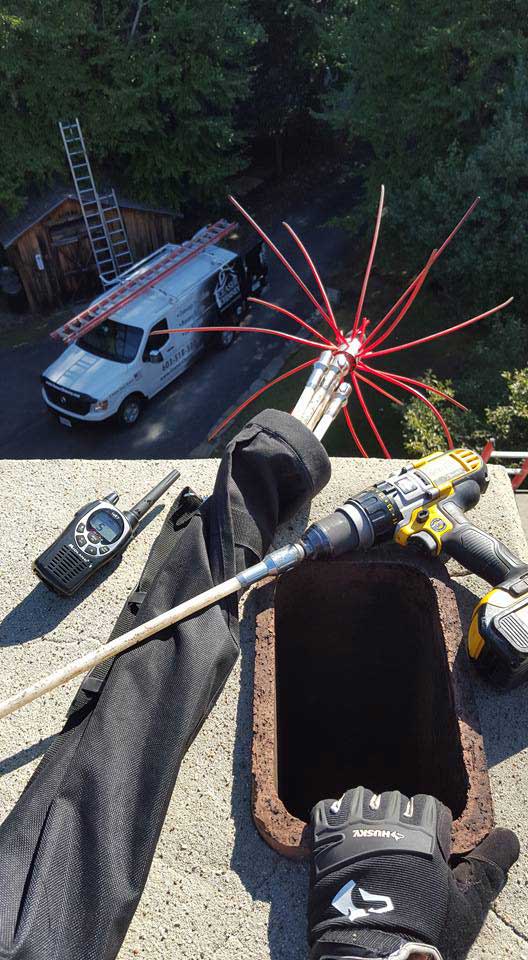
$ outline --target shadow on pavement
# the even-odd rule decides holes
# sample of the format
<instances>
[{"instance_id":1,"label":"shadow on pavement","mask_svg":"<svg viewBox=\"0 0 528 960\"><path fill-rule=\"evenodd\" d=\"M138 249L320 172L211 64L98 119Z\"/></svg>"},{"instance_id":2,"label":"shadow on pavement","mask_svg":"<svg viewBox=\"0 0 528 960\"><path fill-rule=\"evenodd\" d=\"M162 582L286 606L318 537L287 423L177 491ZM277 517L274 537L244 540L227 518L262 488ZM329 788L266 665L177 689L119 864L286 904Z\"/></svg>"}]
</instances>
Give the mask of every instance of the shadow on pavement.
<instances>
[{"instance_id":1,"label":"shadow on pavement","mask_svg":"<svg viewBox=\"0 0 528 960\"><path fill-rule=\"evenodd\" d=\"M25 748L10 756L0 760L0 777L24 766L28 763L44 754L50 746L54 739L54 736L49 736L42 739L37 743Z\"/></svg>"}]
</instances>

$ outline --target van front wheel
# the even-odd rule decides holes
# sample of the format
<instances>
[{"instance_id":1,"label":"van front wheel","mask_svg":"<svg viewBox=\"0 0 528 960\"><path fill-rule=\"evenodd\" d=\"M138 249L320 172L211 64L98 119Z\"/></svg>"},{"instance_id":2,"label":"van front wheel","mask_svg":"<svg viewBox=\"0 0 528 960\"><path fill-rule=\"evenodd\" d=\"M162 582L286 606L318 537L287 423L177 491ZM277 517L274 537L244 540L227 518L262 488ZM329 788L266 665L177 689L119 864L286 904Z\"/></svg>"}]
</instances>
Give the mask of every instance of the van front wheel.
<instances>
[{"instance_id":1,"label":"van front wheel","mask_svg":"<svg viewBox=\"0 0 528 960\"><path fill-rule=\"evenodd\" d=\"M117 415L118 423L123 427L131 427L137 422L141 414L143 405L143 398L138 394L132 394L125 399L120 406Z\"/></svg>"}]
</instances>

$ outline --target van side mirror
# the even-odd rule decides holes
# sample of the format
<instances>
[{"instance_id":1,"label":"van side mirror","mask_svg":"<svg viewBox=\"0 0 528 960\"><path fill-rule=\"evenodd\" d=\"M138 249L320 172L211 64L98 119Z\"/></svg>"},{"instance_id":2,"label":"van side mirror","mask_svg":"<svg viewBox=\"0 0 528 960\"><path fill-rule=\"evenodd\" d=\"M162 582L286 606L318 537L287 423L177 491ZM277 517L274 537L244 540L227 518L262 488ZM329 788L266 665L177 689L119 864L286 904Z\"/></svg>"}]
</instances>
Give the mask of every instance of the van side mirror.
<instances>
[{"instance_id":1,"label":"van side mirror","mask_svg":"<svg viewBox=\"0 0 528 960\"><path fill-rule=\"evenodd\" d=\"M148 354L148 362L155 363L161 363L163 359L161 351L158 349L151 349Z\"/></svg>"}]
</instances>

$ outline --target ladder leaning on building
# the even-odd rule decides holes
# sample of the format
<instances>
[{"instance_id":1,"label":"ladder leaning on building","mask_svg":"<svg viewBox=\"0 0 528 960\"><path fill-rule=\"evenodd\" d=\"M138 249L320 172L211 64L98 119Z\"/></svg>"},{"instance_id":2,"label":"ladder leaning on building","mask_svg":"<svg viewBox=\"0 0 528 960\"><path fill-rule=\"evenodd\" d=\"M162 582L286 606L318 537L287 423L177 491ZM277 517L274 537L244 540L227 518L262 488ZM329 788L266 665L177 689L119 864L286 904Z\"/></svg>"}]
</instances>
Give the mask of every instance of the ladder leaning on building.
<instances>
[{"instance_id":1,"label":"ladder leaning on building","mask_svg":"<svg viewBox=\"0 0 528 960\"><path fill-rule=\"evenodd\" d=\"M107 194L99 196L96 187L79 121L76 117L74 122L58 122L76 191L99 276L103 287L113 284L121 274L132 266L133 261L124 224L114 189Z\"/></svg>"},{"instance_id":2,"label":"ladder leaning on building","mask_svg":"<svg viewBox=\"0 0 528 960\"><path fill-rule=\"evenodd\" d=\"M209 246L218 242L231 234L236 227L236 223L222 219L199 230L192 238L177 245L169 244L135 264L127 274L121 277L112 290L101 296L92 304L50 334L53 339L62 340L67 346L97 326L113 313L122 308L154 286L177 269L201 253Z\"/></svg>"}]
</instances>

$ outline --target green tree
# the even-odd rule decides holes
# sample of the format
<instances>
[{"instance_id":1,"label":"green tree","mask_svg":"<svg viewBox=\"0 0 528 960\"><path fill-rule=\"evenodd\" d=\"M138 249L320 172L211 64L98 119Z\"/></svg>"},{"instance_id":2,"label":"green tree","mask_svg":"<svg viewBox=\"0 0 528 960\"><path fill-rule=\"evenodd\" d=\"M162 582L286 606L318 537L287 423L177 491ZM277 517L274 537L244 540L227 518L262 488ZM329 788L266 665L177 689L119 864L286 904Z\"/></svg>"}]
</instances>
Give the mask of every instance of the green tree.
<instances>
[{"instance_id":1,"label":"green tree","mask_svg":"<svg viewBox=\"0 0 528 960\"><path fill-rule=\"evenodd\" d=\"M208 0L185 0L176 4L168 0L155 0L123 10L122 0L114 0L113 5L105 1L105 21L98 32L89 57L92 70L104 86L105 96L102 104L97 92L98 84L94 82L86 109L87 119L97 132L97 148L102 161L108 163L114 156L135 194L154 200L164 199L178 205L184 201L212 198L227 176L241 167L242 139L235 127L236 106L248 95L253 48L261 32L249 16L247 0L224 0L216 4Z\"/></svg>"},{"instance_id":2,"label":"green tree","mask_svg":"<svg viewBox=\"0 0 528 960\"><path fill-rule=\"evenodd\" d=\"M381 180L398 189L410 186L415 178L429 173L438 160L445 159L451 146L458 142L466 149L481 142L482 133L492 122L512 81L518 59L526 56L528 41L525 0L512 0L507 5L500 0L462 0L455 7L430 0L393 0L389 5L380 0L343 4L342 10L350 15L335 20L330 41L334 47L341 82L326 96L326 117L352 145L362 138L372 151L369 173L377 192Z\"/></svg>"},{"instance_id":3,"label":"green tree","mask_svg":"<svg viewBox=\"0 0 528 960\"><path fill-rule=\"evenodd\" d=\"M69 0L57 4L53 0L31 1L0 6L0 102L2 106L0 146L0 205L12 214L21 203L30 185L45 183L56 170L64 170L65 160L57 127L57 120L75 112L82 102L83 93L86 89L88 72L82 56L84 42L90 23L90 9L87 3Z\"/></svg>"},{"instance_id":4,"label":"green tree","mask_svg":"<svg viewBox=\"0 0 528 960\"><path fill-rule=\"evenodd\" d=\"M526 448L528 433L528 366L522 369L504 372L502 376L507 386L508 395L506 403L497 406L486 411L490 430L495 436L500 444L507 443L513 447Z\"/></svg>"},{"instance_id":5,"label":"green tree","mask_svg":"<svg viewBox=\"0 0 528 960\"><path fill-rule=\"evenodd\" d=\"M407 403L403 412L402 422L404 446L406 454L412 457L420 457L439 449L444 449L447 444L445 435L440 424L428 407L416 398ZM441 398L431 395L430 398L442 415L449 428L455 444L473 446L480 448L486 441L489 435L485 424L481 418L470 410L462 411ZM455 396L452 381L439 379L430 369L424 376L426 381L451 396Z\"/></svg>"},{"instance_id":6,"label":"green tree","mask_svg":"<svg viewBox=\"0 0 528 960\"><path fill-rule=\"evenodd\" d=\"M526 365L528 353L525 319L528 303L522 267L528 240L528 202L526 164L528 26L524 0L504 4L499 0L463 0L454 7L423 0L392 0L390 5L375 0L354 5L348 21L336 23L333 39L339 55L339 81L325 98L325 117L365 163L365 204L370 220L381 181L388 186L388 203L383 231L383 263L398 274L404 266L415 270L447 234L477 193L481 202L431 275L441 292L438 302L450 306L453 323L481 312L513 295L514 303L507 314L484 321L457 341L446 340L441 369L448 369L447 357L453 355L453 387L457 396L471 407L473 419L450 414L458 440L477 439L489 430L486 411L507 402L507 383L501 373ZM425 445L431 429L430 415L418 404L411 404L405 421L406 445ZM434 308L428 322L434 330Z\"/></svg>"},{"instance_id":7,"label":"green tree","mask_svg":"<svg viewBox=\"0 0 528 960\"><path fill-rule=\"evenodd\" d=\"M528 54L528 27L524 0L504 4L499 0L462 0L454 8L421 0L395 0L388 7L379 0L357 4L345 27L341 21L333 37L340 53L340 82L326 97L326 118L353 146L361 139L370 151L366 170L368 211L370 215L382 181L388 186L388 207L384 225L385 257L397 268L405 262L418 262L439 243L477 194L481 196L480 204L434 273L451 292L454 310L461 317L514 294L519 315L525 315L524 286L516 266L523 259L528 237L528 202L526 164L526 128L528 117L528 81L525 73Z\"/></svg>"},{"instance_id":8,"label":"green tree","mask_svg":"<svg viewBox=\"0 0 528 960\"><path fill-rule=\"evenodd\" d=\"M66 172L56 122L79 115L91 154L99 168L135 196L179 206L184 200L211 197L228 174L241 166L242 146L235 124L236 106L248 95L254 46L262 34L250 16L248 0L178 0L106 0L92 3L87 0L67 0L59 5L50 0L24 0L16 5L16 13L4 7L1 16L0 100L7 106L4 122L6 133L0 144L0 204L12 210L32 184L45 182L52 174Z\"/></svg>"},{"instance_id":9,"label":"green tree","mask_svg":"<svg viewBox=\"0 0 528 960\"><path fill-rule=\"evenodd\" d=\"M528 205L526 157L527 144L526 131L528 116L528 82L523 64L519 61L492 122L483 133L479 142L469 147L456 141L451 145L445 158L438 160L427 174L420 177L409 187L396 191L391 204L389 229L409 255L416 256L418 250L432 249L478 193L482 199L447 255L437 266L444 287L454 290L462 311L475 307L475 313L514 294L513 311L524 316L528 303L523 271L516 266L524 261L528 240Z\"/></svg>"},{"instance_id":10,"label":"green tree","mask_svg":"<svg viewBox=\"0 0 528 960\"><path fill-rule=\"evenodd\" d=\"M523 368L503 371L500 377L502 389L496 386L494 391L484 391L488 400L502 393L502 402L496 402L486 407L473 403L467 412L461 411L439 397L431 397L447 423L456 444L481 448L492 435L502 447L506 444L513 448L525 449L528 435L528 366ZM402 418L403 438L406 453L411 456L422 456L434 449L444 447L446 443L442 428L430 410L419 399L414 399L405 405ZM474 397L485 381L485 374L477 370L472 380L465 382L465 400ZM438 379L431 370L424 376L427 382L446 392L450 396L455 396L453 381ZM462 399L459 392L457 399Z\"/></svg>"},{"instance_id":11,"label":"green tree","mask_svg":"<svg viewBox=\"0 0 528 960\"><path fill-rule=\"evenodd\" d=\"M270 140L273 145L276 174L283 175L284 147L289 131L294 130L299 140L306 145L307 131L313 132L317 124L310 111L320 106L319 99L330 79L334 60L332 47L328 40L328 32L336 28L336 24L344 15L342 0L253 0L251 11L263 31L255 53L256 70L252 88L252 96L244 111L243 124L259 142Z\"/></svg>"}]
</instances>

